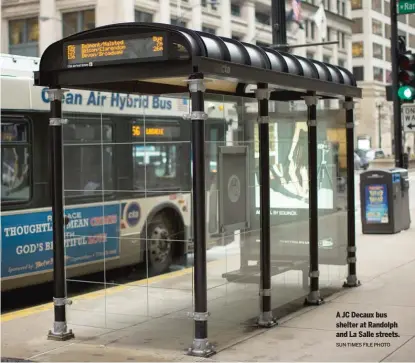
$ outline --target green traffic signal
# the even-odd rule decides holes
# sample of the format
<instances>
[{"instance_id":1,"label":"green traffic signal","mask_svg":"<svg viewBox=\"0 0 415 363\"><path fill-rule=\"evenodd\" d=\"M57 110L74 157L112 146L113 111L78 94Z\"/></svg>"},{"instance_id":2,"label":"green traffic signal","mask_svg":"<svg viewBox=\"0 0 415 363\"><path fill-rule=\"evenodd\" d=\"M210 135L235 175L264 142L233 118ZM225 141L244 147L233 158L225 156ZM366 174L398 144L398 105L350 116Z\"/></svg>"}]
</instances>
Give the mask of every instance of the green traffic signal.
<instances>
[{"instance_id":1,"label":"green traffic signal","mask_svg":"<svg viewBox=\"0 0 415 363\"><path fill-rule=\"evenodd\" d=\"M402 100L408 100L410 101L414 99L415 97L415 88L414 88L410 86L401 86L398 91L398 97Z\"/></svg>"}]
</instances>

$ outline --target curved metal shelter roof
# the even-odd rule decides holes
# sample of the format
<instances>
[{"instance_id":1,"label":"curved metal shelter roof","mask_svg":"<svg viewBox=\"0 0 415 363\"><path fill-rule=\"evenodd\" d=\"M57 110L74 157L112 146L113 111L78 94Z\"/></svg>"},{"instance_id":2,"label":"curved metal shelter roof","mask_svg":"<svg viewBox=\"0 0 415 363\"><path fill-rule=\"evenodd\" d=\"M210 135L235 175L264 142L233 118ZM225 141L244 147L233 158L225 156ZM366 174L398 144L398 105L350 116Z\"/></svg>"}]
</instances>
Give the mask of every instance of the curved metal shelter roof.
<instances>
[{"instance_id":1,"label":"curved metal shelter roof","mask_svg":"<svg viewBox=\"0 0 415 363\"><path fill-rule=\"evenodd\" d=\"M39 72L35 73L35 84L50 87L65 87L103 90L116 92L156 94L182 92L187 91L187 80L193 73L202 73L207 82L207 92L246 96L253 96L248 90L253 84L264 83L275 89L271 99L284 100L292 100L299 99L308 92L314 92L323 98L344 97L361 98L361 93L351 72L344 68L275 50L173 25L154 23L123 23L104 26L72 35L54 43L48 47L41 57Z\"/></svg>"}]
</instances>

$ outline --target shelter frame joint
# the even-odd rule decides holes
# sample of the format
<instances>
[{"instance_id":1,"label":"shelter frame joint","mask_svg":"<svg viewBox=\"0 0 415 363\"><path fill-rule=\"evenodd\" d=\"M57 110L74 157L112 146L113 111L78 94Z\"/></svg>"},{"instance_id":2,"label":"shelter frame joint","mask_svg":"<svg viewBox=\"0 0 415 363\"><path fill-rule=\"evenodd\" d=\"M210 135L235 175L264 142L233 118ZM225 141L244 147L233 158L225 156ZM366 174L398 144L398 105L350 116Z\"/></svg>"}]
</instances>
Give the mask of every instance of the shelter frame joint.
<instances>
[{"instance_id":1,"label":"shelter frame joint","mask_svg":"<svg viewBox=\"0 0 415 363\"><path fill-rule=\"evenodd\" d=\"M194 319L196 321L207 321L210 314L209 312L189 312L188 315L189 317Z\"/></svg>"},{"instance_id":2,"label":"shelter frame joint","mask_svg":"<svg viewBox=\"0 0 415 363\"><path fill-rule=\"evenodd\" d=\"M69 91L69 89L62 89L58 88L56 89L48 89L47 92L48 96L48 100L52 102L53 101L62 101L64 94L64 93Z\"/></svg>"},{"instance_id":3,"label":"shelter frame joint","mask_svg":"<svg viewBox=\"0 0 415 363\"><path fill-rule=\"evenodd\" d=\"M354 106L355 102L353 101L345 101L343 105L343 106L346 110L350 110L354 109Z\"/></svg>"},{"instance_id":4,"label":"shelter frame joint","mask_svg":"<svg viewBox=\"0 0 415 363\"><path fill-rule=\"evenodd\" d=\"M189 87L189 91L192 93L201 92L205 92L206 90L205 80L202 78L194 78L196 79L191 79L187 80Z\"/></svg>"},{"instance_id":5,"label":"shelter frame joint","mask_svg":"<svg viewBox=\"0 0 415 363\"><path fill-rule=\"evenodd\" d=\"M270 117L268 116L258 116L257 118L257 122L260 124L268 124L270 121Z\"/></svg>"},{"instance_id":6,"label":"shelter frame joint","mask_svg":"<svg viewBox=\"0 0 415 363\"><path fill-rule=\"evenodd\" d=\"M52 126L59 126L66 125L68 123L68 119L60 118L49 118L49 125Z\"/></svg>"},{"instance_id":7,"label":"shelter frame joint","mask_svg":"<svg viewBox=\"0 0 415 363\"><path fill-rule=\"evenodd\" d=\"M257 100L269 100L271 94L274 89L270 88L257 88L256 90L255 88L255 93Z\"/></svg>"},{"instance_id":8,"label":"shelter frame joint","mask_svg":"<svg viewBox=\"0 0 415 363\"><path fill-rule=\"evenodd\" d=\"M312 95L307 95L309 96L304 96L302 97L304 100L307 106L310 106L317 105L319 98L318 96Z\"/></svg>"},{"instance_id":9,"label":"shelter frame joint","mask_svg":"<svg viewBox=\"0 0 415 363\"><path fill-rule=\"evenodd\" d=\"M66 298L57 298L53 297L53 300L54 306L59 306L72 305L72 300Z\"/></svg>"},{"instance_id":10,"label":"shelter frame joint","mask_svg":"<svg viewBox=\"0 0 415 363\"><path fill-rule=\"evenodd\" d=\"M320 274L318 270L316 271L312 271L309 273L309 277L313 278L317 278L321 275Z\"/></svg>"},{"instance_id":11,"label":"shelter frame joint","mask_svg":"<svg viewBox=\"0 0 415 363\"><path fill-rule=\"evenodd\" d=\"M202 111L192 111L191 113L183 115L183 119L190 120L205 120L208 118L208 114Z\"/></svg>"},{"instance_id":12,"label":"shelter frame joint","mask_svg":"<svg viewBox=\"0 0 415 363\"><path fill-rule=\"evenodd\" d=\"M262 296L271 296L271 289L262 289L259 291L259 295Z\"/></svg>"}]
</instances>

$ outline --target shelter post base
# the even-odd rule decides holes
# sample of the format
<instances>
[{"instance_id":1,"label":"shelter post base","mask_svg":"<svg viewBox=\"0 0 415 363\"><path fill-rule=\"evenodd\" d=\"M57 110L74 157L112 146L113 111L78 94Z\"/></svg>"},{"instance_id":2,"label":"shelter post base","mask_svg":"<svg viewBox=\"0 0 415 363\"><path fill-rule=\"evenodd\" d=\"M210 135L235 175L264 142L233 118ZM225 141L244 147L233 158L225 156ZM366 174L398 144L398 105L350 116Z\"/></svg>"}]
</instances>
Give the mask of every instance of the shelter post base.
<instances>
[{"instance_id":1,"label":"shelter post base","mask_svg":"<svg viewBox=\"0 0 415 363\"><path fill-rule=\"evenodd\" d=\"M191 356L207 358L217 353L216 352L213 345L209 342L207 338L205 339L196 339L196 337L193 341L192 345L188 350L187 355Z\"/></svg>"},{"instance_id":2,"label":"shelter post base","mask_svg":"<svg viewBox=\"0 0 415 363\"><path fill-rule=\"evenodd\" d=\"M349 275L343 285L344 288L348 288L357 287L361 285L361 284L360 280L358 280L356 275Z\"/></svg>"},{"instance_id":3,"label":"shelter post base","mask_svg":"<svg viewBox=\"0 0 415 363\"><path fill-rule=\"evenodd\" d=\"M323 304L324 302L320 295L320 291L318 290L316 291L310 291L309 295L306 298L304 304L308 306L317 306Z\"/></svg>"},{"instance_id":4,"label":"shelter post base","mask_svg":"<svg viewBox=\"0 0 415 363\"><path fill-rule=\"evenodd\" d=\"M256 324L257 327L264 328L270 328L275 326L278 325L277 319L273 317L272 312L270 311L266 312L261 312Z\"/></svg>"},{"instance_id":5,"label":"shelter post base","mask_svg":"<svg viewBox=\"0 0 415 363\"><path fill-rule=\"evenodd\" d=\"M71 329L67 330L67 326L66 322L54 322L53 330L49 330L47 337L48 340L61 341L66 341L75 338L75 336L72 330Z\"/></svg>"}]
</instances>

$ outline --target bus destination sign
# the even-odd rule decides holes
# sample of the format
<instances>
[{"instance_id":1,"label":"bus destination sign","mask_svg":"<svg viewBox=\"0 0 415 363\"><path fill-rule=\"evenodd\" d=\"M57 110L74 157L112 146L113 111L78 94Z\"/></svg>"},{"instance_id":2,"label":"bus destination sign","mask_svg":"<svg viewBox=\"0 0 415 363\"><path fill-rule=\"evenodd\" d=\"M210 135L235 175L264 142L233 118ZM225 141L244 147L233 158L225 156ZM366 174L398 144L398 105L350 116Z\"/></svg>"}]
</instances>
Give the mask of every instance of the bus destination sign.
<instances>
[{"instance_id":1,"label":"bus destination sign","mask_svg":"<svg viewBox=\"0 0 415 363\"><path fill-rule=\"evenodd\" d=\"M152 60L160 58L164 58L165 52L165 35L160 34L145 35L133 37L117 37L96 39L84 41L80 41L68 42L64 44L64 59L67 68L86 67L108 64L130 62L142 60Z\"/></svg>"}]
</instances>

